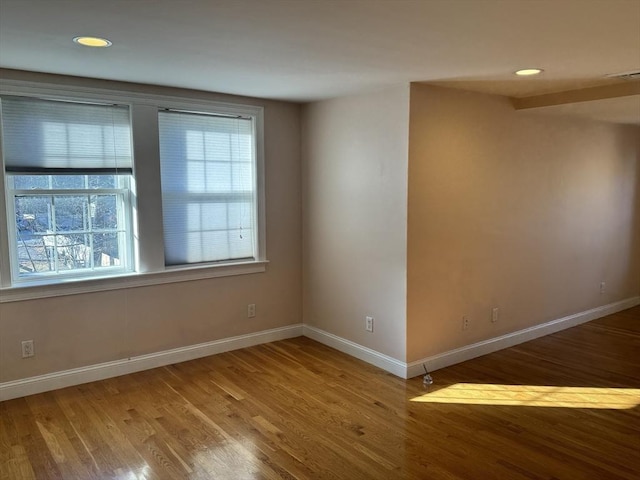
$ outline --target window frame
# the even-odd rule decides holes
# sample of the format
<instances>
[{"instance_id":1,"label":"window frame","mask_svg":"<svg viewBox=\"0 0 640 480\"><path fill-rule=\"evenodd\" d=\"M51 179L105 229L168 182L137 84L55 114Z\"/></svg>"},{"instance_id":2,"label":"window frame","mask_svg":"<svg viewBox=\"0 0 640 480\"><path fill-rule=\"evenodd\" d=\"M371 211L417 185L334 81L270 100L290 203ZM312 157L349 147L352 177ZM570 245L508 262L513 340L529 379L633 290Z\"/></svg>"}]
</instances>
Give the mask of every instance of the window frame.
<instances>
[{"instance_id":1,"label":"window frame","mask_svg":"<svg viewBox=\"0 0 640 480\"><path fill-rule=\"evenodd\" d=\"M199 265L227 263L237 261L252 261L260 258L260 246L259 242L260 238L258 230L258 207L259 203L257 198L258 188L258 178L256 174L257 166L256 129L256 125L255 118L236 115L220 115L220 112L188 111L181 109L175 109L161 108L158 112L158 118L160 123L160 117L163 113L170 112L178 115L183 114L188 115L216 117L227 117L232 120L238 118L251 121L252 139L251 149L252 155L251 175L254 180L251 194L255 220L251 226L251 234L253 238L254 251L253 259L246 257L237 259L202 261L204 262L188 262L172 264L167 262L166 253L167 249L165 245L165 262L166 268L181 268ZM206 192L190 192L182 192L176 195L184 199L186 204L189 204L188 199L193 198L207 199L210 201L217 197L232 196L233 192L216 193ZM187 165L190 160L186 152L186 139L183 139L183 146L185 150L185 158L183 159ZM163 207L170 194L165 194L164 188L162 194ZM160 161L162 174L162 158ZM162 144L162 139L159 138L159 143ZM169 188L165 191L170 192Z\"/></svg>"},{"instance_id":2,"label":"window frame","mask_svg":"<svg viewBox=\"0 0 640 480\"><path fill-rule=\"evenodd\" d=\"M123 262L121 266L100 267L99 271L95 269L45 272L31 277L27 276L21 277L19 273L17 242L9 240L10 264L12 284L16 286L44 283L54 283L69 280L88 278L104 278L133 272L134 265L133 256L133 238L130 178L117 179L120 184L119 187L94 189L89 188L81 189L44 189L32 190L17 189L12 185L14 175L5 173L6 198L10 198L14 201L7 203L7 234L9 238L17 238L17 230L16 226L15 198L25 196L57 197L74 196L110 195L116 195L116 201L119 205L118 210L118 223L126 234L127 239L119 241ZM53 231L50 236L65 235L64 231ZM125 177L131 177L128 173Z\"/></svg>"},{"instance_id":3,"label":"window frame","mask_svg":"<svg viewBox=\"0 0 640 480\"><path fill-rule=\"evenodd\" d=\"M9 234L7 196L7 180L3 164L0 169L0 183L3 187L3 193L0 197L0 303L100 291L114 290L134 287L265 272L268 262L266 254L266 225L264 149L264 107L257 102L239 104L199 98L204 95L215 96L211 94L197 93L193 96L150 94L121 90L72 86L15 80L0 79L0 94L30 96L46 99L86 102L107 102L127 105L130 109L134 161L130 189L132 235L134 239L131 253L134 259L133 271L115 275L99 277L95 276L47 279L46 281L14 282L11 275ZM255 260L204 263L165 267L164 262L164 245L162 225L162 203L160 179L159 134L157 126L157 111L166 109L202 112L210 114L239 115L252 118L254 129L256 188L255 195L257 248Z\"/></svg>"}]
</instances>

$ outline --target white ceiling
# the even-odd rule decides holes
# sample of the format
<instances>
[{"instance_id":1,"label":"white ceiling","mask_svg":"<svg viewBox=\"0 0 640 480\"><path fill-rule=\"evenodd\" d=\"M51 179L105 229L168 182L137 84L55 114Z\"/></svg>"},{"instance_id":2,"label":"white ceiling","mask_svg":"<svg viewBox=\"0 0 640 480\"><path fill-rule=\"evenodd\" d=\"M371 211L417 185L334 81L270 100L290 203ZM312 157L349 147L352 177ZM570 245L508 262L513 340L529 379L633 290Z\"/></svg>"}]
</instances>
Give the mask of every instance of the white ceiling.
<instances>
[{"instance_id":1,"label":"white ceiling","mask_svg":"<svg viewBox=\"0 0 640 480\"><path fill-rule=\"evenodd\" d=\"M640 0L0 0L0 67L154 84L295 101L310 101L362 92L392 84L421 81L511 96L526 96L598 85L612 81L604 78L606 74L640 69ZM109 49L88 49L73 44L72 37L79 35L105 36L114 42ZM515 78L512 71L536 65L546 71L535 79ZM637 101L625 110L618 98L615 109L640 120Z\"/></svg>"}]
</instances>

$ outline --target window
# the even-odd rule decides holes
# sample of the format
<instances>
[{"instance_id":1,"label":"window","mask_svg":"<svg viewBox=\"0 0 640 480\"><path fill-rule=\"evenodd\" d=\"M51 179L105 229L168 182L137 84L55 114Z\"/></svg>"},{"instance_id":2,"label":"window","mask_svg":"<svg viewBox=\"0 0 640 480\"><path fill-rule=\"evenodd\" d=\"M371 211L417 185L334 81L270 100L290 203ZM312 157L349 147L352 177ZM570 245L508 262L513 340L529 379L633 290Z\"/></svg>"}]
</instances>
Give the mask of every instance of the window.
<instances>
[{"instance_id":1,"label":"window","mask_svg":"<svg viewBox=\"0 0 640 480\"><path fill-rule=\"evenodd\" d=\"M8 181L14 202L9 206L13 211L10 218L15 218L15 278L24 279L66 272L81 273L128 269L127 247L129 240L126 217L128 191L126 187L128 178L121 175L97 175L57 176L17 175L9 177ZM68 190L53 187L66 185L70 186ZM101 183L111 187L98 188Z\"/></svg>"},{"instance_id":2,"label":"window","mask_svg":"<svg viewBox=\"0 0 640 480\"><path fill-rule=\"evenodd\" d=\"M85 88L71 91L67 86L37 84L1 79L0 84L0 208L0 302L11 301L260 272L266 271L263 135L263 107L231 104L189 98Z\"/></svg>"},{"instance_id":3,"label":"window","mask_svg":"<svg viewBox=\"0 0 640 480\"><path fill-rule=\"evenodd\" d=\"M178 111L165 110L159 112L159 128L165 259L167 265L175 265L247 259L253 260L257 258L256 223L256 184L253 122L251 118L234 117Z\"/></svg>"},{"instance_id":4,"label":"window","mask_svg":"<svg viewBox=\"0 0 640 480\"><path fill-rule=\"evenodd\" d=\"M3 96L1 100L2 110L2 131L11 276L15 283L58 277L99 276L125 272L131 270L130 178L132 170L131 135L128 107L122 106L64 102L22 97Z\"/></svg>"}]
</instances>

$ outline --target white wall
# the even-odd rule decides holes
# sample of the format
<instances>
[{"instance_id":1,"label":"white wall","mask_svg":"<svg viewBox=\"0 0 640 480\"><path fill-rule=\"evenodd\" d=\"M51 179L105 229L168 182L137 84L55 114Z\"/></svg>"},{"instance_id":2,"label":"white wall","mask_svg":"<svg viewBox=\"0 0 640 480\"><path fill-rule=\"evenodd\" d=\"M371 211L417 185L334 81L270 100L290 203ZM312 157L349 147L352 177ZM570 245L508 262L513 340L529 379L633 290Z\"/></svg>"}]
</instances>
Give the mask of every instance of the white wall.
<instances>
[{"instance_id":1,"label":"white wall","mask_svg":"<svg viewBox=\"0 0 640 480\"><path fill-rule=\"evenodd\" d=\"M406 329L406 241L409 86L405 85L359 96L353 96L314 103L305 106L303 116L303 249L304 295L303 306L305 323L402 361L405 357ZM365 315L375 317L374 333L365 332Z\"/></svg>"},{"instance_id":2,"label":"white wall","mask_svg":"<svg viewBox=\"0 0 640 480\"><path fill-rule=\"evenodd\" d=\"M151 93L264 106L266 189L266 233L268 266L265 273L211 279L7 303L0 303L0 383L13 380L125 358L300 323L302 319L300 133L300 107L296 104L155 87L2 70L2 78ZM21 359L21 340L34 339L37 356L27 359ZM250 302L257 304L257 317L247 319L247 306Z\"/></svg>"}]
</instances>

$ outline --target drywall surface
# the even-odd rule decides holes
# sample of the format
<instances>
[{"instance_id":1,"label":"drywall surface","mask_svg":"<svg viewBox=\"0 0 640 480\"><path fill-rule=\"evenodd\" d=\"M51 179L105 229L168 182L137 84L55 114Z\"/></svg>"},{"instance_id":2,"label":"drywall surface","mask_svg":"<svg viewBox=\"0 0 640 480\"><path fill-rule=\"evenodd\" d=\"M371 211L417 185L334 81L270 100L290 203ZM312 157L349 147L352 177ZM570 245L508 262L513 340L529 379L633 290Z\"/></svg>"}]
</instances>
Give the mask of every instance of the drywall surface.
<instances>
[{"instance_id":1,"label":"drywall surface","mask_svg":"<svg viewBox=\"0 0 640 480\"><path fill-rule=\"evenodd\" d=\"M404 361L406 337L406 220L409 86L405 85L376 92L313 103L305 106L303 112L303 247L304 295L303 306L305 323L397 359ZM365 331L366 315L374 316L374 332Z\"/></svg>"},{"instance_id":2,"label":"drywall surface","mask_svg":"<svg viewBox=\"0 0 640 480\"><path fill-rule=\"evenodd\" d=\"M267 257L269 261L266 272L260 273L58 297L5 303L0 303L0 382L8 381L176 348L299 323L302 317L301 264L300 105L154 87L5 71L3 77L66 84L181 96L264 106L264 125ZM21 359L21 340L34 339L36 356L28 359ZM247 318L248 303L257 304L256 318Z\"/></svg>"},{"instance_id":3,"label":"drywall surface","mask_svg":"<svg viewBox=\"0 0 640 480\"><path fill-rule=\"evenodd\" d=\"M407 290L407 361L413 361L637 295L640 290L640 165L638 155L639 128L515 112L506 98L417 84L411 85L408 205ZM492 322L492 308L499 308L498 321ZM463 315L469 319L468 329L462 330Z\"/></svg>"}]
</instances>

